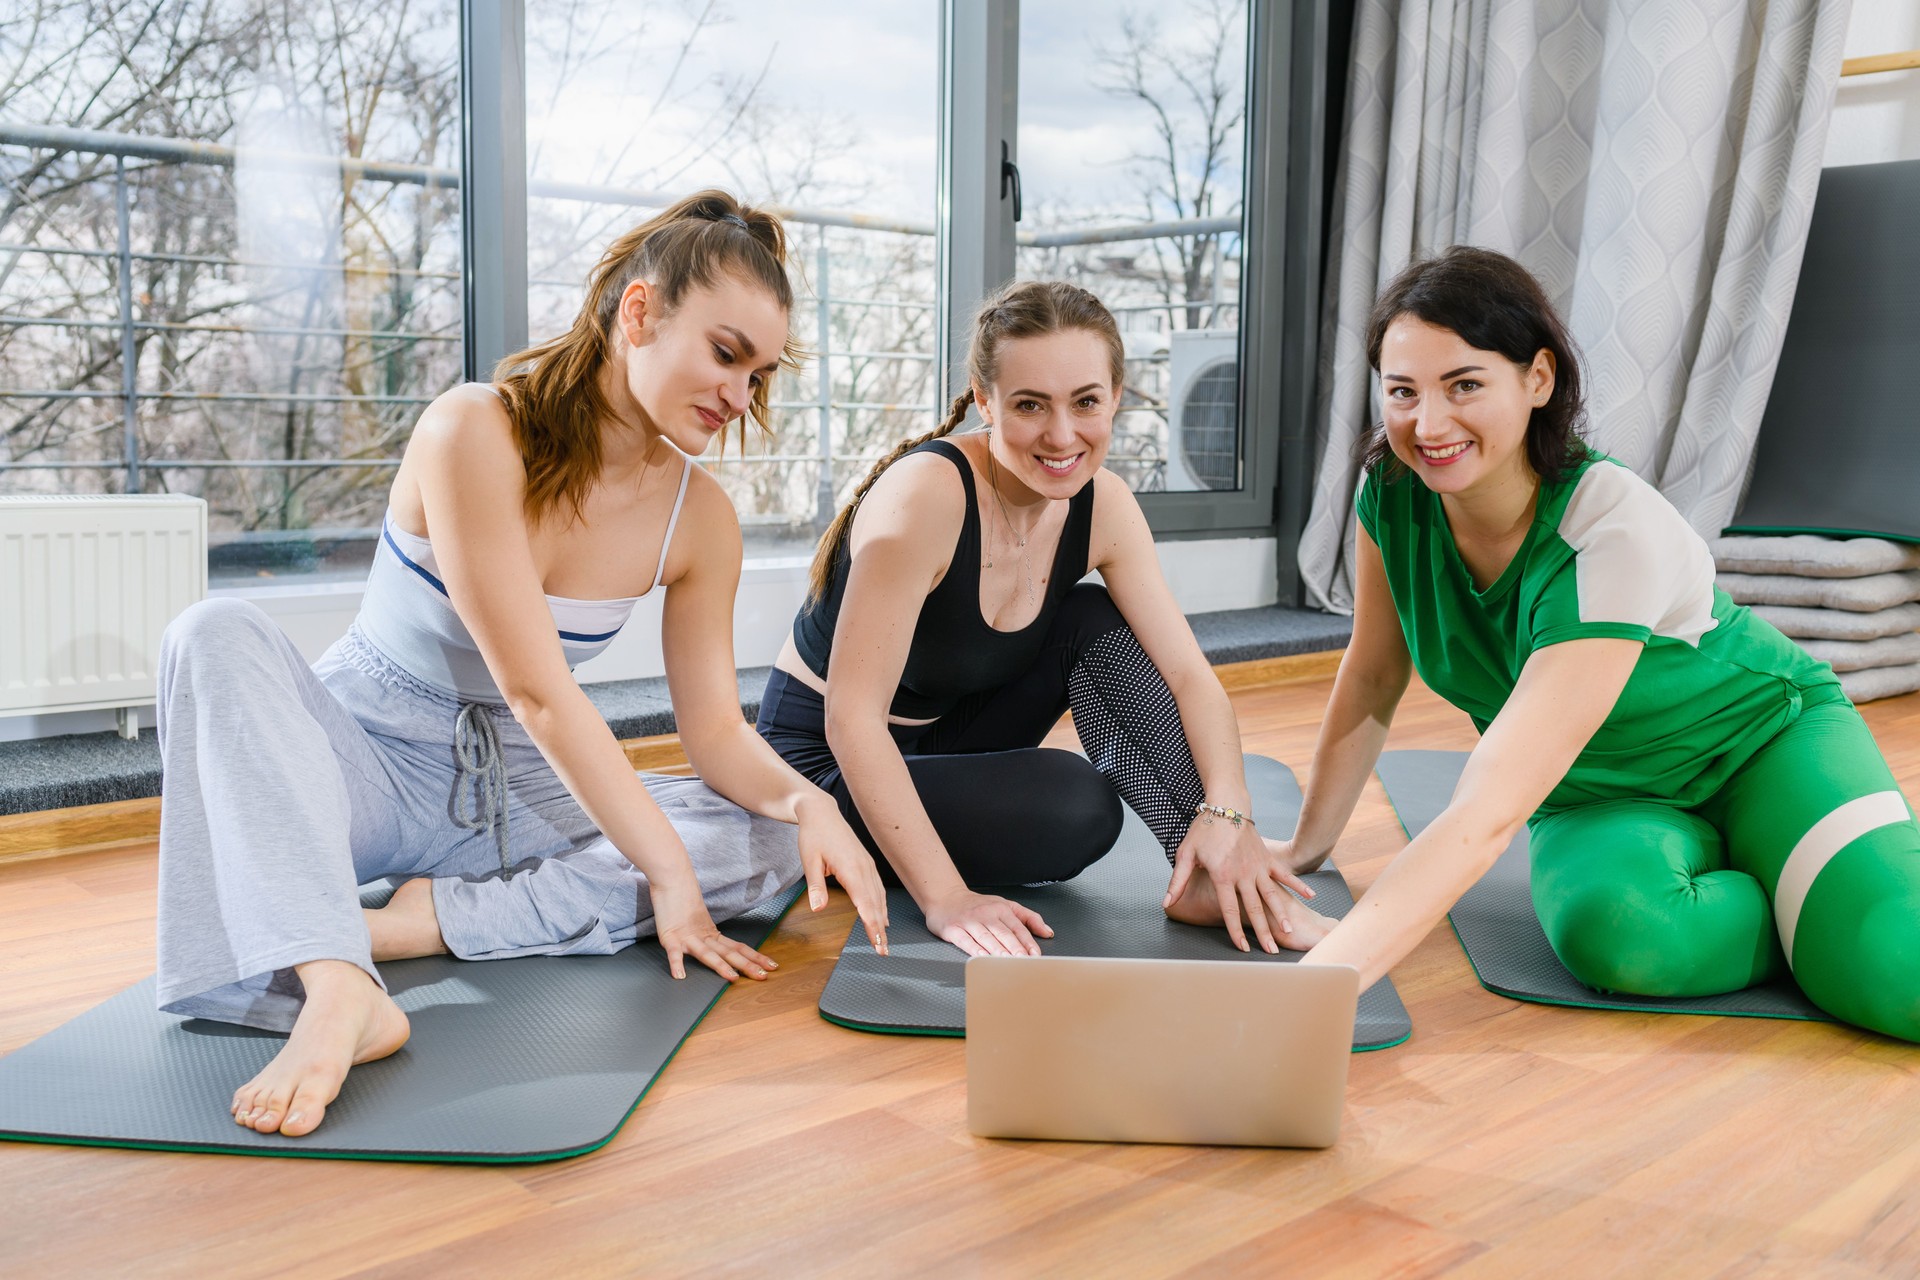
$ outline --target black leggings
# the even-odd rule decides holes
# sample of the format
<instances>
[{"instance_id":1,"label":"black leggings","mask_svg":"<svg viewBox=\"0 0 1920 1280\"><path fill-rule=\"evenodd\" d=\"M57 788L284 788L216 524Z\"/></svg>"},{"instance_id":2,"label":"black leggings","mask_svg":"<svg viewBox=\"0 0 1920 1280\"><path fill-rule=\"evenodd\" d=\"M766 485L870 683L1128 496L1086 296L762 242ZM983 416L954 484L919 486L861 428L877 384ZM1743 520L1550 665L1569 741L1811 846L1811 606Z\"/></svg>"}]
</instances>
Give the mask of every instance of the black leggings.
<instances>
[{"instance_id":1,"label":"black leggings","mask_svg":"<svg viewBox=\"0 0 1920 1280\"><path fill-rule=\"evenodd\" d=\"M1102 586L1082 583L1066 594L1034 667L1003 686L972 696L929 725L890 727L931 823L968 886L989 887L1055 882L1072 878L1108 851L1120 833L1123 798L1154 832L1171 860L1204 793L1172 694ZM824 700L813 690L776 669L763 696L757 727L787 762L834 797L856 833L879 859L883 877L899 883L863 821L825 738ZM1037 745L1070 706L1086 757Z\"/></svg>"}]
</instances>

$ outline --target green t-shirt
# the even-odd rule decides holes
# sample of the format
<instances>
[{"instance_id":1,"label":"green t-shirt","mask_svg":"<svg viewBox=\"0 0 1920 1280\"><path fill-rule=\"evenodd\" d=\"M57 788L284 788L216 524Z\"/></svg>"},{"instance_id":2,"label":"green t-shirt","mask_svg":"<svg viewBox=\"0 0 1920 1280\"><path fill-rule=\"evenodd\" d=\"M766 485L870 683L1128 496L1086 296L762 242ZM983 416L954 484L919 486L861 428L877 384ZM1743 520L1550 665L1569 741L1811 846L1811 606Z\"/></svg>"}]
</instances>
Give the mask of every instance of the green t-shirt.
<instances>
[{"instance_id":1,"label":"green t-shirt","mask_svg":"<svg viewBox=\"0 0 1920 1280\"><path fill-rule=\"evenodd\" d=\"M1830 670L1715 586L1713 560L1704 542L1656 490L1609 457L1593 456L1561 482L1542 484L1531 528L1509 566L1486 591L1477 590L1456 548L1439 496L1406 471L1385 480L1379 467L1365 477L1355 504L1361 522L1381 550L1392 598L1416 669L1429 688L1468 714L1482 733L1502 708L1533 651L1566 641L1596 637L1629 638L1646 644L1613 711L1538 812L1542 815L1576 805L1627 798L1651 799L1690 809L1706 800L1763 744L1797 716L1804 700L1834 697L1838 682Z\"/></svg>"}]
</instances>

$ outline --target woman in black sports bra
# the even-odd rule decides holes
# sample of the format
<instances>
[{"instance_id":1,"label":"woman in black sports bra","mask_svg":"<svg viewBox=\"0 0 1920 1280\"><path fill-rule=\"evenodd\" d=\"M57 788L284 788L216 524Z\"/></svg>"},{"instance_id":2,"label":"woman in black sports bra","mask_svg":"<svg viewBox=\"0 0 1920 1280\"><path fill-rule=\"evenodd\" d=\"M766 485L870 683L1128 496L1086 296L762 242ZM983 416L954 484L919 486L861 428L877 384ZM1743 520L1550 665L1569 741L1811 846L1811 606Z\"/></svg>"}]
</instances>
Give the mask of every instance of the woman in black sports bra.
<instances>
[{"instance_id":1,"label":"woman in black sports bra","mask_svg":"<svg viewBox=\"0 0 1920 1280\"><path fill-rule=\"evenodd\" d=\"M1124 371L1121 337L1109 311L1086 290L1061 282L1008 285L980 308L969 351L970 386L937 430L904 443L875 467L822 539L809 594L768 683L757 727L793 767L835 797L855 830L920 906L932 932L972 954L1035 954L1051 931L1035 911L981 889L1070 879L1108 851L1119 832L1123 798L1157 834L1174 868L1164 906L1174 919L1222 925L1247 950L1245 919L1263 949L1308 948L1332 925L1286 892L1304 888L1245 816L1250 805L1234 713L1161 575L1149 527L1125 482L1103 468ZM1086 757L1037 745L1070 706ZM975 404L988 429L951 434ZM1106 585L1079 584L1093 570Z\"/></svg>"}]
</instances>

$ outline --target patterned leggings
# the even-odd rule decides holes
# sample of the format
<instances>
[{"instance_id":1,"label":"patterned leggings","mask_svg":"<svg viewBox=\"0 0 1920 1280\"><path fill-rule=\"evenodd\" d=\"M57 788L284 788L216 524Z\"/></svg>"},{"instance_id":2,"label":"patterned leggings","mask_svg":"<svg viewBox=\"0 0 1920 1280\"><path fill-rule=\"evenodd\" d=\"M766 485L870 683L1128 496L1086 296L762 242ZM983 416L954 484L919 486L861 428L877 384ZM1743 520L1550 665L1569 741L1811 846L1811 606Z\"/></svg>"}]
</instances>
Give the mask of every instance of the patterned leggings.
<instances>
[{"instance_id":1,"label":"patterned leggings","mask_svg":"<svg viewBox=\"0 0 1920 1280\"><path fill-rule=\"evenodd\" d=\"M1172 860L1204 792L1171 691L1102 586L1082 584L1069 591L1052 623L1040 657L1029 671L997 689L974 695L930 725L891 727L924 808L966 883L979 888L1070 880L1110 849L1120 830L1122 799L1146 822ZM835 797L856 832L881 861L882 875L894 877L868 831L825 738L824 704L819 693L775 670L762 701L758 729L791 765ZM1037 745L1070 707L1086 757Z\"/></svg>"},{"instance_id":2,"label":"patterned leggings","mask_svg":"<svg viewBox=\"0 0 1920 1280\"><path fill-rule=\"evenodd\" d=\"M1574 975L1595 989L1661 996L1706 995L1736 990L1790 971L1810 999L1837 1018L1910 1041L1920 1041L1920 829L1863 720L1835 689L1828 699L1808 705L1698 810L1680 810L1651 801L1621 801L1579 806L1536 821L1529 839L1534 907L1556 952Z\"/></svg>"}]
</instances>

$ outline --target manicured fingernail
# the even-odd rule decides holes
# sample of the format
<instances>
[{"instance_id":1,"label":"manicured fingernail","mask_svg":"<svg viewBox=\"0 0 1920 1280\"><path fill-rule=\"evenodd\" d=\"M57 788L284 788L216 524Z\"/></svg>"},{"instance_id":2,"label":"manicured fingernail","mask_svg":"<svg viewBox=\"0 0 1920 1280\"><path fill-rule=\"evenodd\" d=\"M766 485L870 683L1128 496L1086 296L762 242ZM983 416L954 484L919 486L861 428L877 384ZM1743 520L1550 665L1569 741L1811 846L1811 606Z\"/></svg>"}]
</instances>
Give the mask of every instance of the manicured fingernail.
<instances>
[{"instance_id":1,"label":"manicured fingernail","mask_svg":"<svg viewBox=\"0 0 1920 1280\"><path fill-rule=\"evenodd\" d=\"M823 892L815 892L810 895L810 904L813 910L818 910L824 907L827 902L827 895Z\"/></svg>"}]
</instances>

